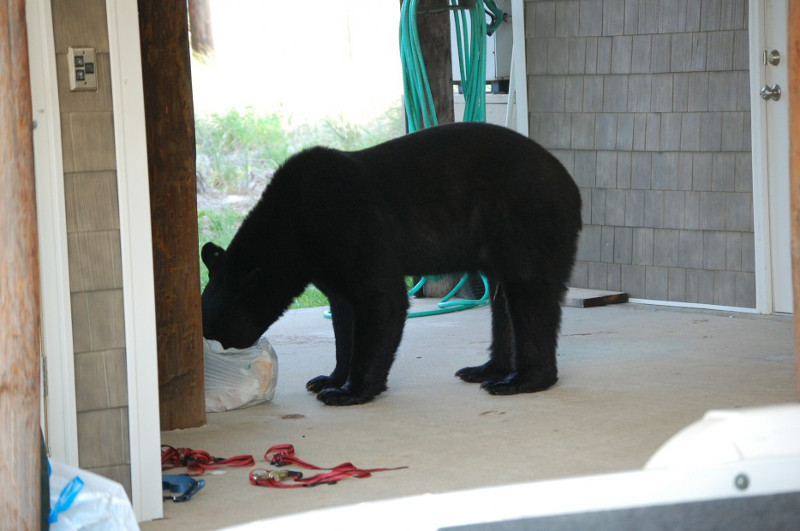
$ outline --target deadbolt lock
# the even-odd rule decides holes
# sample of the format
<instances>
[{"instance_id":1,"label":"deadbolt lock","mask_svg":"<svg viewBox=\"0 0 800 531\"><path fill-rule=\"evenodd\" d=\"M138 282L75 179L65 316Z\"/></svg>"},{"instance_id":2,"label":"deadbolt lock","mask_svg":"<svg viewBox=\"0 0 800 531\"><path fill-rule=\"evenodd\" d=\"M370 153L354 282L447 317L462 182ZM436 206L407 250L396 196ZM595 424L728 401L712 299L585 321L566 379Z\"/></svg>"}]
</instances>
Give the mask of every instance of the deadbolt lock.
<instances>
[{"instance_id":1,"label":"deadbolt lock","mask_svg":"<svg viewBox=\"0 0 800 531\"><path fill-rule=\"evenodd\" d=\"M769 51L765 50L762 53L762 63L765 65L770 64L768 65L777 66L780 62L780 54L777 50L773 50Z\"/></svg>"}]
</instances>

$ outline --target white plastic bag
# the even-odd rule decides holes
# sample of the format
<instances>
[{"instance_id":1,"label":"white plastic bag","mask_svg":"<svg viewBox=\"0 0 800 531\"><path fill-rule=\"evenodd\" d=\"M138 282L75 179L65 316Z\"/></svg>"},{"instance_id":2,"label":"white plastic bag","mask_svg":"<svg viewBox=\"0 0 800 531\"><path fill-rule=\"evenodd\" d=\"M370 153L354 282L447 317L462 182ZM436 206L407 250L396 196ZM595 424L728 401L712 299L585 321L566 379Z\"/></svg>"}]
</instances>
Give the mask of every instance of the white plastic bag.
<instances>
[{"instance_id":1,"label":"white plastic bag","mask_svg":"<svg viewBox=\"0 0 800 531\"><path fill-rule=\"evenodd\" d=\"M50 530L135 530L139 529L131 503L122 485L112 480L85 470L79 469L51 459L50 463L51 471L49 483L50 489L51 524Z\"/></svg>"},{"instance_id":2,"label":"white plastic bag","mask_svg":"<svg viewBox=\"0 0 800 531\"><path fill-rule=\"evenodd\" d=\"M204 339L204 364L206 412L221 412L254 405L269 401L273 398L277 380L278 365L276 353L266 338L262 337L254 346L246 349L223 349L219 341Z\"/></svg>"}]
</instances>

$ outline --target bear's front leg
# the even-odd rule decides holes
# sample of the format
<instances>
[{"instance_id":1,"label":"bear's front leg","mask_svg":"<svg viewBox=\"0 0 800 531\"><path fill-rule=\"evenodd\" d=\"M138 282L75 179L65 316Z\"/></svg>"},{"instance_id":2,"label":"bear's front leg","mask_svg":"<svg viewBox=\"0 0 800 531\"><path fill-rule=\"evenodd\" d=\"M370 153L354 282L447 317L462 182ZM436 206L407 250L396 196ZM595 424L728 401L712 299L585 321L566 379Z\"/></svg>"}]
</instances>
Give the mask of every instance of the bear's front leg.
<instances>
[{"instance_id":1,"label":"bear's front leg","mask_svg":"<svg viewBox=\"0 0 800 531\"><path fill-rule=\"evenodd\" d=\"M330 375L321 375L311 379L306 384L306 389L314 393L318 393L324 389L341 387L346 383L350 369L351 358L353 354L354 318L351 304L341 297L335 294L325 292L329 300L336 347L336 367Z\"/></svg>"},{"instance_id":2,"label":"bear's front leg","mask_svg":"<svg viewBox=\"0 0 800 531\"><path fill-rule=\"evenodd\" d=\"M371 401L379 394L386 390L388 374L401 339L406 317L408 302L404 284L401 277L400 282L372 282L372 289L365 285L353 305L353 355L350 361L349 374L346 383L340 387L323 388L316 397L327 405L343 406L361 404Z\"/></svg>"}]
</instances>

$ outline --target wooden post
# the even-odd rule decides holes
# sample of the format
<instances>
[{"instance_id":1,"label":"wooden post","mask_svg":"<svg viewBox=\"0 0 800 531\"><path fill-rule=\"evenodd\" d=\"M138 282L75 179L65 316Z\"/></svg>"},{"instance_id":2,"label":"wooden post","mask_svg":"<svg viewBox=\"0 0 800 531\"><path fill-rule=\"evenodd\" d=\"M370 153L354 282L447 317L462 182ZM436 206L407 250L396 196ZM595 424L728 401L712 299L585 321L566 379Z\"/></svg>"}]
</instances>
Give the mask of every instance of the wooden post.
<instances>
[{"instance_id":1,"label":"wooden post","mask_svg":"<svg viewBox=\"0 0 800 531\"><path fill-rule=\"evenodd\" d=\"M143 70L145 74L144 93L152 226L161 425L164 430L197 426L206 423L205 409L196 191L196 155L187 8L186 2L161 2L138 0Z\"/></svg>"},{"instance_id":2,"label":"wooden post","mask_svg":"<svg viewBox=\"0 0 800 531\"><path fill-rule=\"evenodd\" d=\"M194 52L205 55L214 54L214 46L210 7L209 0L189 0L188 3L191 34L191 47Z\"/></svg>"},{"instance_id":3,"label":"wooden post","mask_svg":"<svg viewBox=\"0 0 800 531\"><path fill-rule=\"evenodd\" d=\"M800 4L791 0L788 4L788 87L790 99L790 176L791 226L794 320L794 340L796 395L800 401Z\"/></svg>"},{"instance_id":4,"label":"wooden post","mask_svg":"<svg viewBox=\"0 0 800 531\"><path fill-rule=\"evenodd\" d=\"M4 529L35 529L40 527L40 444L40 286L32 138L32 113L24 0L0 0L0 87L0 221L0 358L0 445L5 455L0 461L0 475L4 483L0 493L0 511Z\"/></svg>"}]
</instances>

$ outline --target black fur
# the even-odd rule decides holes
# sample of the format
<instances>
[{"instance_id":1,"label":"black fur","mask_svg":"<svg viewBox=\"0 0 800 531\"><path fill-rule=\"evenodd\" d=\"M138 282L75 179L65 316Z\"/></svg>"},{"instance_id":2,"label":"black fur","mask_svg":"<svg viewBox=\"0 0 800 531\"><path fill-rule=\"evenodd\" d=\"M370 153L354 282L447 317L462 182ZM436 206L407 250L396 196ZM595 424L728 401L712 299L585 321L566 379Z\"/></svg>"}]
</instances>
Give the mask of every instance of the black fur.
<instances>
[{"instance_id":1,"label":"black fur","mask_svg":"<svg viewBox=\"0 0 800 531\"><path fill-rule=\"evenodd\" d=\"M490 279L493 338L487 364L462 369L456 374L465 381L479 383L492 395L542 391L557 382L556 348L561 316L560 306L573 265L581 222L581 201L577 187L561 163L536 143L507 129L485 124L465 123L434 127L355 153L315 147L291 157L275 174L260 200L245 219L227 250L208 243L201 253L211 277L202 297L204 335L230 347L249 347L311 282L330 298L336 341L336 367L330 375L313 378L306 386L328 405L347 405L367 402L386 389L387 377L401 339L408 306L404 276L481 270Z\"/></svg>"}]
</instances>

